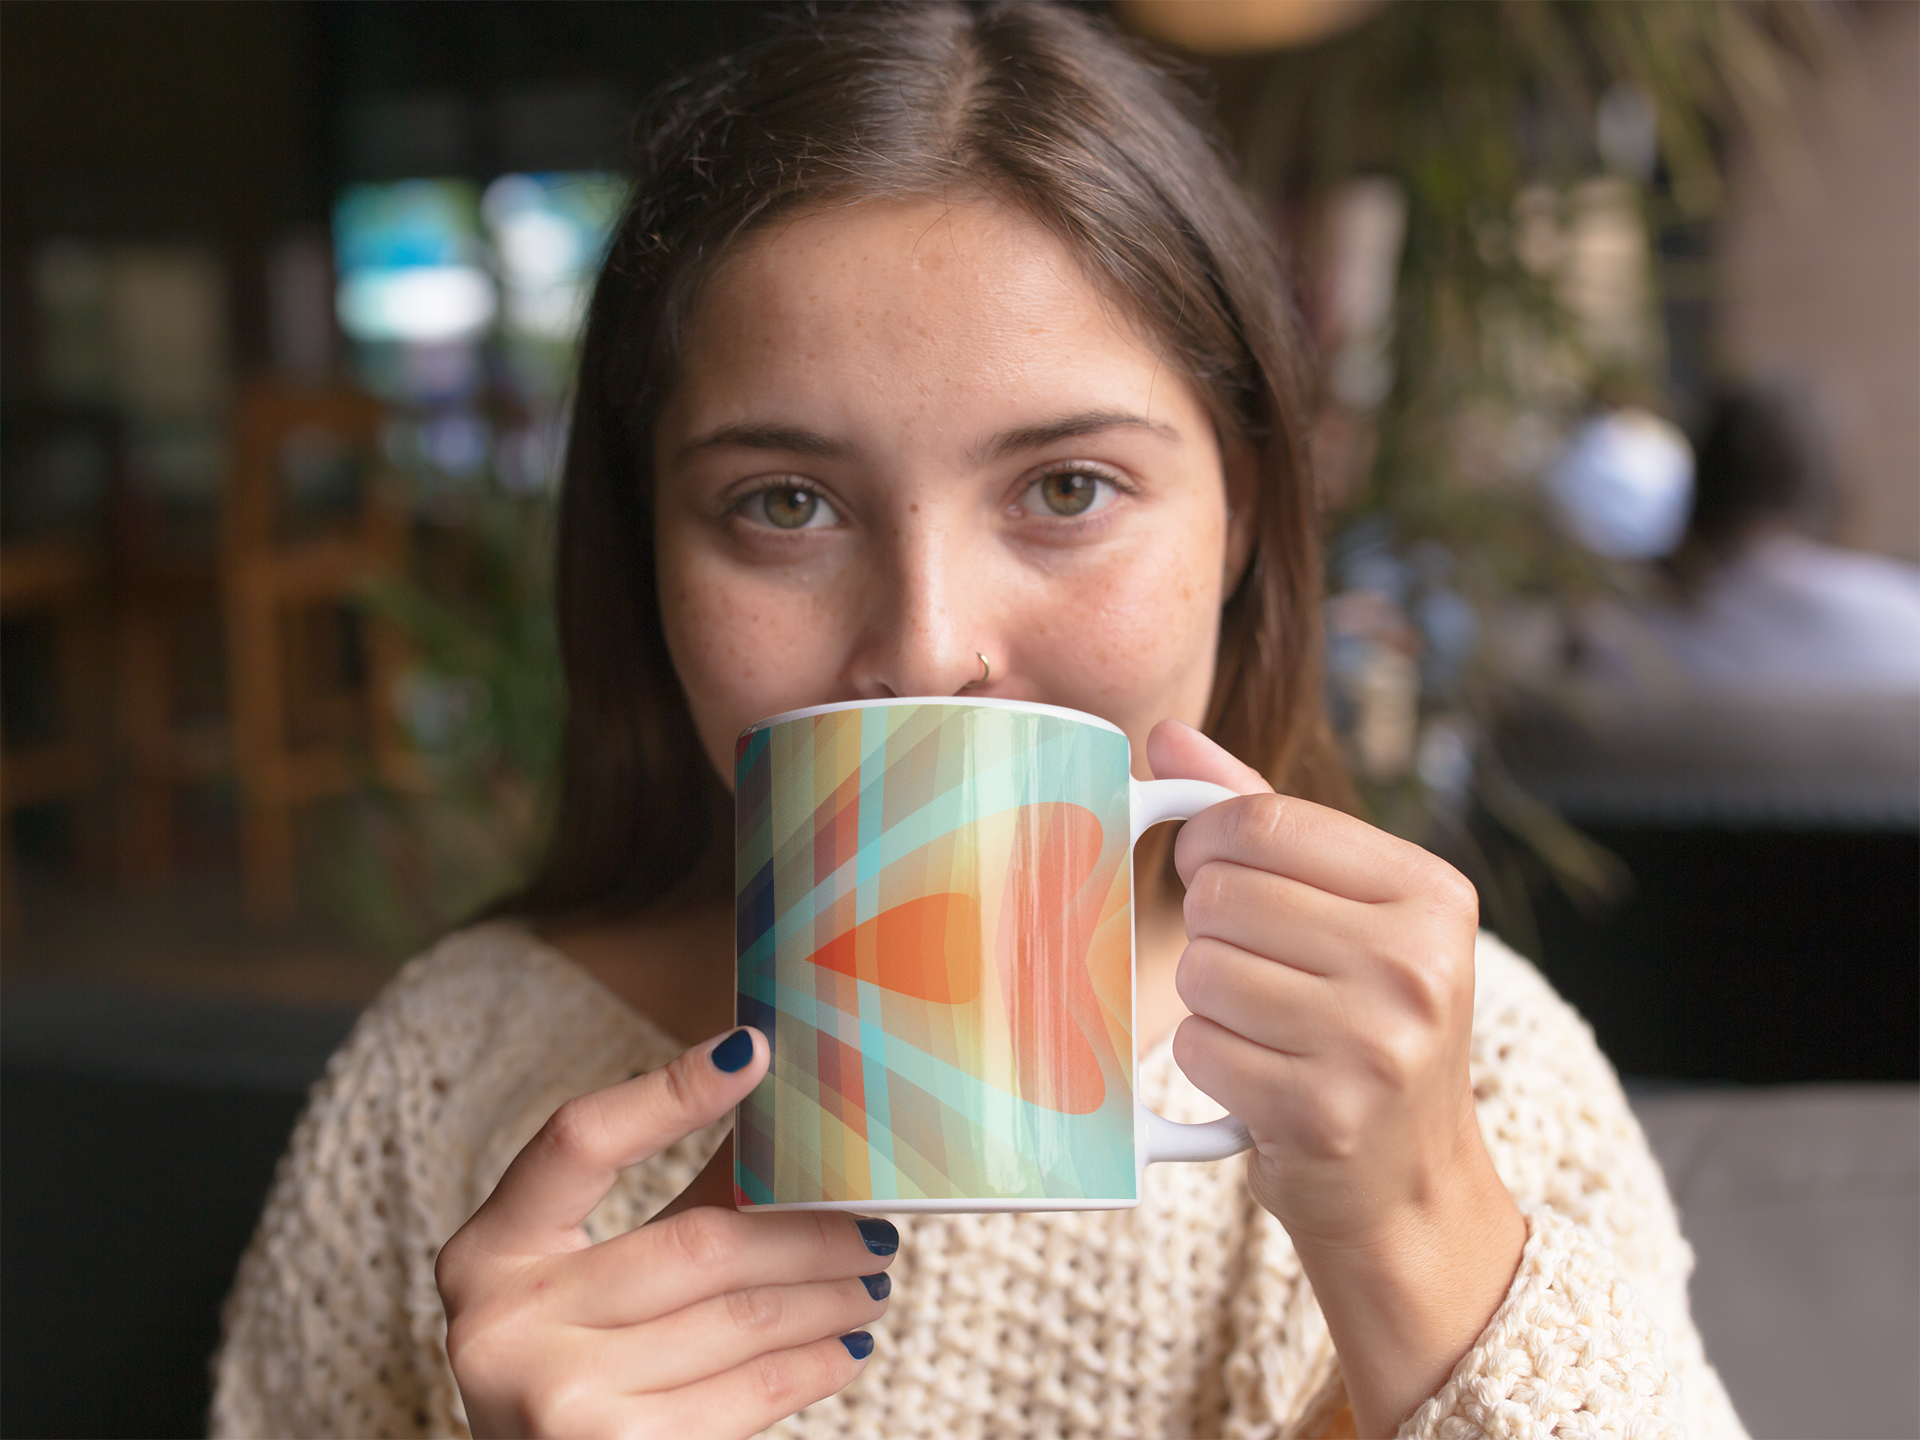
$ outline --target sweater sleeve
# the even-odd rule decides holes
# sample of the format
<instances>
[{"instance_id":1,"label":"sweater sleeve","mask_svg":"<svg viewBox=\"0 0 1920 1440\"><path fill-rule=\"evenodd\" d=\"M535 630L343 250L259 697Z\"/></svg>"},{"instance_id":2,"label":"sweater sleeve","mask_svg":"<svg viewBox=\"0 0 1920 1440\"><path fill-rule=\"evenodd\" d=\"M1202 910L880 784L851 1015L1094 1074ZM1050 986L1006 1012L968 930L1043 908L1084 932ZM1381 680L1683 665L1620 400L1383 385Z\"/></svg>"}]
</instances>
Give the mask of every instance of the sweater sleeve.
<instances>
[{"instance_id":1,"label":"sweater sleeve","mask_svg":"<svg viewBox=\"0 0 1920 1440\"><path fill-rule=\"evenodd\" d=\"M365 1013L318 1083L295 1130L223 1315L225 1341L215 1360L210 1432L214 1437L411 1436L465 1434L444 1352L444 1321L431 1273L439 1244L457 1223L446 1184L424 1170L409 1141L408 1111L447 1093L446 1079L422 1070L418 1042L408 1035L413 985L404 977Z\"/></svg>"},{"instance_id":2,"label":"sweater sleeve","mask_svg":"<svg viewBox=\"0 0 1920 1440\"><path fill-rule=\"evenodd\" d=\"M213 1436L465 1436L464 1412L445 1351L445 1318L433 1273L440 1247L492 1190L510 1160L562 1102L667 1062L680 1047L590 978L516 926L495 922L455 934L403 969L360 1020L316 1087L292 1138L224 1312L224 1343L214 1361ZM719 1142L725 1121L681 1140L623 1175L582 1226L596 1241L634 1227L687 1185Z\"/></svg>"},{"instance_id":3,"label":"sweater sleeve","mask_svg":"<svg viewBox=\"0 0 1920 1440\"><path fill-rule=\"evenodd\" d=\"M1530 965L1487 935L1478 946L1473 1075L1478 1116L1496 1166L1526 1216L1528 1233L1519 1269L1504 1301L1446 1384L1406 1421L1400 1434L1425 1440L1467 1440L1471 1437L1624 1435L1702 1440L1743 1440L1746 1433L1693 1325L1686 1292L1693 1261L1659 1167L1591 1030Z\"/></svg>"}]
</instances>

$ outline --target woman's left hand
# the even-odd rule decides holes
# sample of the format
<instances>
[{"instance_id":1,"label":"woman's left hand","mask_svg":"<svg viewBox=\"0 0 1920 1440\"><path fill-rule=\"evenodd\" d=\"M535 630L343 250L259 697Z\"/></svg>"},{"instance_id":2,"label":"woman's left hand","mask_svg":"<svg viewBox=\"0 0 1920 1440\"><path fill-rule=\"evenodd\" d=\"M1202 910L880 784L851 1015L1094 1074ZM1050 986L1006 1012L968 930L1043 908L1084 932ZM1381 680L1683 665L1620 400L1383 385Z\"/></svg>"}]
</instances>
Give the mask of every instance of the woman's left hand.
<instances>
[{"instance_id":1,"label":"woman's left hand","mask_svg":"<svg viewBox=\"0 0 1920 1440\"><path fill-rule=\"evenodd\" d=\"M1472 884L1437 856L1338 811L1274 793L1264 779L1195 730L1170 720L1155 728L1147 752L1155 776L1206 779L1241 792L1185 823L1175 847L1189 941L1176 973L1179 995L1192 1012L1174 1035L1174 1057L1189 1079L1246 1124L1256 1145L1248 1169L1253 1194L1289 1231L1327 1316L1361 1433L1389 1432L1440 1383L1484 1327L1512 1280L1525 1234L1525 1223L1493 1167L1478 1126L1469 1074L1478 904Z\"/></svg>"}]
</instances>

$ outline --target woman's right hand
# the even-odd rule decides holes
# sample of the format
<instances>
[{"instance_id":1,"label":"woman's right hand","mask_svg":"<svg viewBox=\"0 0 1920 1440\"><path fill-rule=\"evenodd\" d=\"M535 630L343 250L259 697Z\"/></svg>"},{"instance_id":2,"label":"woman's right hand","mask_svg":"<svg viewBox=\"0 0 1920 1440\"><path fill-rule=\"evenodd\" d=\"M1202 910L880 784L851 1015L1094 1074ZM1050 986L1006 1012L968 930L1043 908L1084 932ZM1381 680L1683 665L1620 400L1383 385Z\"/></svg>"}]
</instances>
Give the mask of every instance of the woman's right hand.
<instances>
[{"instance_id":1,"label":"woman's right hand","mask_svg":"<svg viewBox=\"0 0 1920 1440\"><path fill-rule=\"evenodd\" d=\"M844 1386L860 1371L873 1340L858 1329L883 1314L898 1233L890 1223L830 1211L744 1215L718 1205L698 1205L596 1245L580 1224L611 1188L618 1173L721 1117L758 1083L768 1064L767 1040L745 1027L690 1049L666 1067L565 1103L514 1160L491 1195L440 1252L435 1275L448 1319L447 1350L474 1436L748 1436Z\"/></svg>"}]
</instances>

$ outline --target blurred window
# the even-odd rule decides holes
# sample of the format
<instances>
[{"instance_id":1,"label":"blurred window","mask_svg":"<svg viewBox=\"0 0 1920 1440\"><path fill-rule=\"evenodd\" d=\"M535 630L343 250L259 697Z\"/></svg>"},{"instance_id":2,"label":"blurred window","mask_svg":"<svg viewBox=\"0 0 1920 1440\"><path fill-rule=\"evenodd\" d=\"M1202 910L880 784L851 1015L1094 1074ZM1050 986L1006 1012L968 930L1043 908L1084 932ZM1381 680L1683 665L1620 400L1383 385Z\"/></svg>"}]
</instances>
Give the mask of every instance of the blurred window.
<instances>
[{"instance_id":1,"label":"blurred window","mask_svg":"<svg viewBox=\"0 0 1920 1440\"><path fill-rule=\"evenodd\" d=\"M420 179L389 184L352 186L341 195L334 212L334 241L340 277L336 306L343 330L356 341L433 344L475 339L491 326L497 311L495 285L485 266L475 188L465 181Z\"/></svg>"}]
</instances>

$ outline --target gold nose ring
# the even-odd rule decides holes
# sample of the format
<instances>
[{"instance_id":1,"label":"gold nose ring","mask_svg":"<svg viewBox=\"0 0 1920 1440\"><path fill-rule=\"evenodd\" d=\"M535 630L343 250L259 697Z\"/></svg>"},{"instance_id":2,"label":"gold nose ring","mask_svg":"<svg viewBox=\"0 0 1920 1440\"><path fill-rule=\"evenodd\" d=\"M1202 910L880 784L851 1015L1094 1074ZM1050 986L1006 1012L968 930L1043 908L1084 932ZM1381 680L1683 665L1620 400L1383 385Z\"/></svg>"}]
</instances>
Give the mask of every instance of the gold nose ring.
<instances>
[{"instance_id":1,"label":"gold nose ring","mask_svg":"<svg viewBox=\"0 0 1920 1440\"><path fill-rule=\"evenodd\" d=\"M981 662L982 672L977 679L968 681L961 687L963 690L983 686L990 681L990 666L986 656L980 652L976 652L976 658Z\"/></svg>"}]
</instances>

